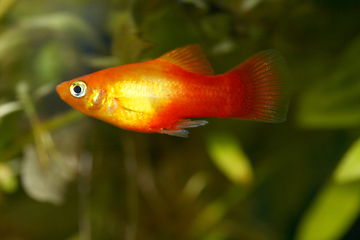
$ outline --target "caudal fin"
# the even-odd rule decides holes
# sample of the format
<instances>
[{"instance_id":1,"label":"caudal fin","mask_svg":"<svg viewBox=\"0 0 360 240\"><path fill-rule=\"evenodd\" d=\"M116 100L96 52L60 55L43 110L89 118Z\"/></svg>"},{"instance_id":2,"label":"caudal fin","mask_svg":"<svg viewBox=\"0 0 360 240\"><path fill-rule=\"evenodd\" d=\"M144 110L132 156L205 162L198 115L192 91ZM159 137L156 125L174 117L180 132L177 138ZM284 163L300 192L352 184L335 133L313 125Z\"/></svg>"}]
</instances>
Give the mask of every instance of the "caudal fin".
<instances>
[{"instance_id":1,"label":"caudal fin","mask_svg":"<svg viewBox=\"0 0 360 240\"><path fill-rule=\"evenodd\" d=\"M230 117L251 120L267 122L281 122L286 120L286 118L290 97L290 82L287 67L283 58L277 50L267 50L254 56L239 66L231 70L227 73L231 80L232 87L231 92L233 100L231 104L231 112ZM243 93L238 95L237 91Z\"/></svg>"}]
</instances>

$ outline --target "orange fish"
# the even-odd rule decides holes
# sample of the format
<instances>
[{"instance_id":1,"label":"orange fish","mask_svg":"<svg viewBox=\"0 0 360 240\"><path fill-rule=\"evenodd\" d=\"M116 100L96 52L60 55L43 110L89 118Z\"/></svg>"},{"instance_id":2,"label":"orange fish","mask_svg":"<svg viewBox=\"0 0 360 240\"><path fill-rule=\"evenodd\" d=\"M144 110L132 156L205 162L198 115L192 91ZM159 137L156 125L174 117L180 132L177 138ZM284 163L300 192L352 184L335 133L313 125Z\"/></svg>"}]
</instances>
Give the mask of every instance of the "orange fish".
<instances>
[{"instance_id":1,"label":"orange fish","mask_svg":"<svg viewBox=\"0 0 360 240\"><path fill-rule=\"evenodd\" d=\"M62 83L55 88L62 100L74 108L87 115L109 123L121 128L134 131L150 133L162 133L186 138L188 133L185 128L195 127L206 124L206 120L190 120L189 118L207 117L230 118L235 118L266 122L280 122L285 121L290 97L289 84L286 66L282 57L276 50L270 50L259 53L235 68L223 74L215 75L211 66L199 45L188 45L169 52L154 60L109 68Z\"/></svg>"}]
</instances>

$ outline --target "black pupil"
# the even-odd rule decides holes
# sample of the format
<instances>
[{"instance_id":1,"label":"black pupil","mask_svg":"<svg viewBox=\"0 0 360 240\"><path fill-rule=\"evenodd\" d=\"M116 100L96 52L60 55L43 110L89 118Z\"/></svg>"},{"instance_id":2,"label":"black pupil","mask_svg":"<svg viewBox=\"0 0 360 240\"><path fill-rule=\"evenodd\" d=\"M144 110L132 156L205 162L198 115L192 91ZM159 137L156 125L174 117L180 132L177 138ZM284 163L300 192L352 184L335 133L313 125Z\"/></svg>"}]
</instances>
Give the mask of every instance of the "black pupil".
<instances>
[{"instance_id":1,"label":"black pupil","mask_svg":"<svg viewBox=\"0 0 360 240\"><path fill-rule=\"evenodd\" d=\"M74 92L78 94L81 93L82 88L79 86L75 86L73 90L74 90Z\"/></svg>"}]
</instances>

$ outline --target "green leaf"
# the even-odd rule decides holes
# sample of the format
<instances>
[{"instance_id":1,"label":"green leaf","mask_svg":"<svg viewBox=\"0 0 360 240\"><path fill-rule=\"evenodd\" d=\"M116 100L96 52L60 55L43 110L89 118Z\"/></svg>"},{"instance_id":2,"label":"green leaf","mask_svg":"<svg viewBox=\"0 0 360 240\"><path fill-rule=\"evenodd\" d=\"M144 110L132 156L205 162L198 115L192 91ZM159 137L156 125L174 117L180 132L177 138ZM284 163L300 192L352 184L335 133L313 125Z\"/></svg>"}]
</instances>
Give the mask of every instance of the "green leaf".
<instances>
[{"instance_id":1,"label":"green leaf","mask_svg":"<svg viewBox=\"0 0 360 240\"><path fill-rule=\"evenodd\" d=\"M358 139L351 147L346 153L341 160L334 173L333 177L336 182L340 183L344 183L356 181L360 180L360 139Z\"/></svg>"},{"instance_id":2,"label":"green leaf","mask_svg":"<svg viewBox=\"0 0 360 240\"><path fill-rule=\"evenodd\" d=\"M185 202L189 203L194 201L199 195L208 183L208 179L207 175L203 172L199 172L195 174L187 181L187 182L179 196L179 202Z\"/></svg>"},{"instance_id":3,"label":"green leaf","mask_svg":"<svg viewBox=\"0 0 360 240\"><path fill-rule=\"evenodd\" d=\"M101 47L99 39L91 27L84 21L80 18L74 15L65 13L60 13L56 14L53 14L28 18L23 20L16 26L3 31L0 37L0 60L6 60L9 56L9 54L15 54L20 55L26 53L30 43L35 45L53 38L57 37L64 42L69 39L76 40L81 40L89 43L94 46ZM62 38L58 37L62 35Z\"/></svg>"},{"instance_id":4,"label":"green leaf","mask_svg":"<svg viewBox=\"0 0 360 240\"><path fill-rule=\"evenodd\" d=\"M17 1L18 0L4 0L0 1L0 19L3 18L3 17L9 10Z\"/></svg>"},{"instance_id":5,"label":"green leaf","mask_svg":"<svg viewBox=\"0 0 360 240\"><path fill-rule=\"evenodd\" d=\"M42 83L51 82L59 82L65 69L62 63L63 58L61 53L64 51L58 43L51 41L43 46L40 50L35 61L36 78Z\"/></svg>"},{"instance_id":6,"label":"green leaf","mask_svg":"<svg viewBox=\"0 0 360 240\"><path fill-rule=\"evenodd\" d=\"M17 96L23 107L25 113L30 123L32 129L35 145L38 153L39 159L43 164L49 164L49 155L47 149L50 143L49 141L49 133L40 128L40 121L37 114L33 100L30 96L29 89L29 84L25 82L20 82L17 86Z\"/></svg>"},{"instance_id":7,"label":"green leaf","mask_svg":"<svg viewBox=\"0 0 360 240\"><path fill-rule=\"evenodd\" d=\"M225 202L221 201L214 201L204 208L202 211L195 219L192 226L191 233L192 236L198 236L208 231L213 228L214 225L221 221L228 210L228 206L226 206Z\"/></svg>"},{"instance_id":8,"label":"green leaf","mask_svg":"<svg viewBox=\"0 0 360 240\"><path fill-rule=\"evenodd\" d=\"M8 164L2 163L0 161L0 186L3 191L8 193L12 193L16 191L18 187L18 181L16 176L15 175L14 171L10 168Z\"/></svg>"},{"instance_id":9,"label":"green leaf","mask_svg":"<svg viewBox=\"0 0 360 240\"><path fill-rule=\"evenodd\" d=\"M120 64L126 64L135 62L139 60L139 57L142 53L153 45L152 43L145 41L141 38L138 30L133 20L132 16L129 11L125 11L118 14L117 19L118 25L115 31L113 44L112 46L114 55L118 57Z\"/></svg>"},{"instance_id":10,"label":"green leaf","mask_svg":"<svg viewBox=\"0 0 360 240\"><path fill-rule=\"evenodd\" d=\"M357 218L360 211L360 183L344 184L339 184L334 182L330 182L319 193L303 217L297 230L296 240L336 240L341 238L348 230Z\"/></svg>"},{"instance_id":11,"label":"green leaf","mask_svg":"<svg viewBox=\"0 0 360 240\"><path fill-rule=\"evenodd\" d=\"M39 160L36 148L32 145L27 145L24 149L24 156L22 160L21 171L21 182L24 189L29 196L39 201L50 202L57 205L62 203L63 201L67 183L73 179L75 172L74 166L77 166L72 162L76 162L76 159L72 156L68 156L63 158L58 154L54 153L50 154L50 158L48 163L44 164Z\"/></svg>"},{"instance_id":12,"label":"green leaf","mask_svg":"<svg viewBox=\"0 0 360 240\"><path fill-rule=\"evenodd\" d=\"M157 0L152 1L144 0L135 1L132 14L141 34L142 38L150 42L155 43L155 46L146 53L146 57L151 58L158 57L168 51L172 50L177 47L192 43L198 43L203 45L208 42L208 39L204 39L204 37L197 25L197 21L179 7L179 3L175 1Z\"/></svg>"},{"instance_id":13,"label":"green leaf","mask_svg":"<svg viewBox=\"0 0 360 240\"><path fill-rule=\"evenodd\" d=\"M357 64L360 60L360 37L354 41L343 55L338 65L339 67L328 77L316 82L300 99L298 117L298 121L302 126L312 128L339 128L359 126L360 120L360 80L360 69Z\"/></svg>"},{"instance_id":14,"label":"green leaf","mask_svg":"<svg viewBox=\"0 0 360 240\"><path fill-rule=\"evenodd\" d=\"M21 105L18 101L13 101L15 102L8 102L0 105L0 119L5 116L11 113L16 111L21 110L22 106Z\"/></svg>"},{"instance_id":15,"label":"green leaf","mask_svg":"<svg viewBox=\"0 0 360 240\"><path fill-rule=\"evenodd\" d=\"M228 133L213 133L209 135L207 145L209 154L214 163L223 174L231 181L238 184L251 185L253 181L253 172L251 164L245 153L243 151L240 144L234 136Z\"/></svg>"},{"instance_id":16,"label":"green leaf","mask_svg":"<svg viewBox=\"0 0 360 240\"><path fill-rule=\"evenodd\" d=\"M190 228L190 235L196 239L200 236L207 233L211 233L215 226L223 222L225 217L233 207L237 206L249 193L248 189L246 189L239 185L233 184L222 197L209 203L195 218Z\"/></svg>"},{"instance_id":17,"label":"green leaf","mask_svg":"<svg viewBox=\"0 0 360 240\"><path fill-rule=\"evenodd\" d=\"M20 31L22 30L27 31L28 34L33 33L30 37L35 40L44 39L44 36L48 37L54 37L51 35L55 33L59 34L63 34L68 37L69 36L75 40L81 40L91 44L94 46L101 47L100 42L98 37L90 25L86 23L83 19L73 14L67 13L59 13L55 14L51 14L29 18L21 21L19 29Z\"/></svg>"}]
</instances>

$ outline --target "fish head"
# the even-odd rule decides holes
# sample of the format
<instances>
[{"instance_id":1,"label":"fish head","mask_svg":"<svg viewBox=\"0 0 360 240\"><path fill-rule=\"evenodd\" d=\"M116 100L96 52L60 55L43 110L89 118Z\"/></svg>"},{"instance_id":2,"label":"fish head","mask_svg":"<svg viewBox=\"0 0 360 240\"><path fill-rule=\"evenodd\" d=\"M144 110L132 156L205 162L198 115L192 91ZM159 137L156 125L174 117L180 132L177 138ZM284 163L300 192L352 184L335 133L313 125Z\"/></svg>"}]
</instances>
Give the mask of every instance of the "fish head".
<instances>
[{"instance_id":1,"label":"fish head","mask_svg":"<svg viewBox=\"0 0 360 240\"><path fill-rule=\"evenodd\" d=\"M90 74L68 81L64 82L60 84L56 87L56 91L62 100L75 109L88 115L93 115L90 113L99 110L103 106L106 100L106 95L104 90L98 82L94 81L92 74Z\"/></svg>"}]
</instances>

